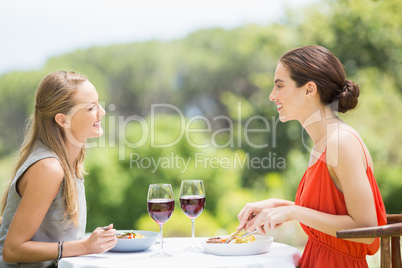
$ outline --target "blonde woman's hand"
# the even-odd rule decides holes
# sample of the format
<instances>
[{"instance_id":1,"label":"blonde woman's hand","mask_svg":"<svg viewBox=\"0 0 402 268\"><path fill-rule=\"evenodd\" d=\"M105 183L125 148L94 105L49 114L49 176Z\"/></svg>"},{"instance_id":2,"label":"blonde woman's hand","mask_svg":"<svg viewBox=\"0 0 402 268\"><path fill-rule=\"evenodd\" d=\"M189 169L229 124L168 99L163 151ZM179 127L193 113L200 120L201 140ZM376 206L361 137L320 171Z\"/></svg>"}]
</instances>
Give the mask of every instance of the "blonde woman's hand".
<instances>
[{"instance_id":1,"label":"blonde woman's hand","mask_svg":"<svg viewBox=\"0 0 402 268\"><path fill-rule=\"evenodd\" d=\"M117 242L116 231L116 229L113 229L113 224L108 225L110 226L104 227L99 227L95 229L91 235L87 239L87 243L88 249L91 254L101 253L105 252L109 250L115 246Z\"/></svg>"}]
</instances>

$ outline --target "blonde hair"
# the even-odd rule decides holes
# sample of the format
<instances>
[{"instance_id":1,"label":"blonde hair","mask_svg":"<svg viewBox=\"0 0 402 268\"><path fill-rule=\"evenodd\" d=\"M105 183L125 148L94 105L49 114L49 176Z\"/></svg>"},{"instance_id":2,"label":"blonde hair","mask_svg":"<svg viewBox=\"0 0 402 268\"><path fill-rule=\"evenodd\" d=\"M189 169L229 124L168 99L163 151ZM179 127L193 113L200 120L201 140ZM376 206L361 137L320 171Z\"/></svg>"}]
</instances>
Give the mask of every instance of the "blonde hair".
<instances>
[{"instance_id":1,"label":"blonde hair","mask_svg":"<svg viewBox=\"0 0 402 268\"><path fill-rule=\"evenodd\" d=\"M26 128L25 137L19 151L19 159L13 172L13 175L6 192L4 193L2 203L2 214L4 212L11 183L18 170L33 151L38 141L40 141L57 155L64 171L63 188L63 201L65 206L64 219L68 219L76 225L78 224L78 220L79 210L76 178L81 179L85 173L82 163L85 156L85 148L83 147L75 161L71 164L68 158L65 142L66 137L63 129L55 120L55 116L59 113L67 114L75 106L74 95L80 84L88 80L85 76L80 75L74 72L59 71L50 74L43 79L36 92L36 97L35 110L28 122Z\"/></svg>"}]
</instances>

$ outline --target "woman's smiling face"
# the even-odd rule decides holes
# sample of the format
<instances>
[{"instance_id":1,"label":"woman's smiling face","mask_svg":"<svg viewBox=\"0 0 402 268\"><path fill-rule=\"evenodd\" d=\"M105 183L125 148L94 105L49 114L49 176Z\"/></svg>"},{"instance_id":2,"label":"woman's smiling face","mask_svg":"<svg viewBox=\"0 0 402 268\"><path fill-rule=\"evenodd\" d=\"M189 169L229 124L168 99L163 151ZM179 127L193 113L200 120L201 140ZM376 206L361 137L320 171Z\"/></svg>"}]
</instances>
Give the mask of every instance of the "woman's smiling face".
<instances>
[{"instance_id":1,"label":"woman's smiling face","mask_svg":"<svg viewBox=\"0 0 402 268\"><path fill-rule=\"evenodd\" d=\"M269 97L270 100L276 104L278 111L279 115L279 119L283 122L293 120L301 120L301 116L303 111L303 106L305 103L305 96L303 88L297 88L295 81L291 79L290 74L288 70L285 65L280 62L277 66L275 73L274 83L274 87Z\"/></svg>"},{"instance_id":2,"label":"woman's smiling face","mask_svg":"<svg viewBox=\"0 0 402 268\"><path fill-rule=\"evenodd\" d=\"M98 101L98 94L94 86L89 81L85 81L78 87L74 97L76 105L69 113L71 122L70 130L73 137L66 137L75 139L75 142L69 141L74 144L78 142L81 143L85 142L87 138L95 138L100 136L103 134L103 130L101 126L101 117L105 115L105 111Z\"/></svg>"}]
</instances>

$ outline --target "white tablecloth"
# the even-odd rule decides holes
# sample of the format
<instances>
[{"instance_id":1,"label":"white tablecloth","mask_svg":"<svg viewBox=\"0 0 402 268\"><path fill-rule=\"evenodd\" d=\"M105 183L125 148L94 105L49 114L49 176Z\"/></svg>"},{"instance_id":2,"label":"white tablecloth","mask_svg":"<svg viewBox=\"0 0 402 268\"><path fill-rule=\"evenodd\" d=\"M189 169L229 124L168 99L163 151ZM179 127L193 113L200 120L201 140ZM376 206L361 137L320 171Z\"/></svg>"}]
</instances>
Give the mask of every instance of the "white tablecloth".
<instances>
[{"instance_id":1,"label":"white tablecloth","mask_svg":"<svg viewBox=\"0 0 402 268\"><path fill-rule=\"evenodd\" d=\"M284 268L290 267L294 268L298 263L302 253L297 249L288 245L274 242L271 247L269 252L263 254L247 256L219 256L203 253L205 252L192 252L184 251L185 248L189 246L190 238L164 238L164 249L166 253L173 255L173 257L167 258L151 258L150 255L159 251L160 245L158 242L146 251L125 253L115 252L111 252L67 258L62 258L59 263L59 268L116 268L139 267L149 268L154 267L163 268L167 267L186 268L192 268L233 267L238 268L242 267L253 268L273 267Z\"/></svg>"}]
</instances>

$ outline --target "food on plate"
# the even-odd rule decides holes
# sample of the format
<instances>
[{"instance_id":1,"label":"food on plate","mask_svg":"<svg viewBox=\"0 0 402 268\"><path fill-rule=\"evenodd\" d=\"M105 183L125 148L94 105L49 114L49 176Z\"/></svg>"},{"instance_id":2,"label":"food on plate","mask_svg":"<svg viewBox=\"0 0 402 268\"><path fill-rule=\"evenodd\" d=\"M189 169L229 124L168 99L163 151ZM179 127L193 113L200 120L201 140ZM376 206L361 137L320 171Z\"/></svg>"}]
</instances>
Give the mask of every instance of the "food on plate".
<instances>
[{"instance_id":1,"label":"food on plate","mask_svg":"<svg viewBox=\"0 0 402 268\"><path fill-rule=\"evenodd\" d=\"M136 233L132 231L126 231L128 232L119 233L116 235L118 239L134 239L145 238L145 236L140 234L141 233Z\"/></svg>"},{"instance_id":2,"label":"food on plate","mask_svg":"<svg viewBox=\"0 0 402 268\"><path fill-rule=\"evenodd\" d=\"M253 235L250 235L242 237L237 237L232 240L229 244L236 244L247 243L251 243L255 241L256 240L254 236Z\"/></svg>"},{"instance_id":3,"label":"food on plate","mask_svg":"<svg viewBox=\"0 0 402 268\"><path fill-rule=\"evenodd\" d=\"M239 233L238 235L233 238L234 239L230 241L229 244L238 244L247 243L251 243L255 241L255 237L253 235L241 236L245 234ZM206 242L207 243L224 243L230 236L226 238L216 237L209 238Z\"/></svg>"},{"instance_id":4,"label":"food on plate","mask_svg":"<svg viewBox=\"0 0 402 268\"><path fill-rule=\"evenodd\" d=\"M209 238L206 242L207 243L223 243L227 240L226 239L222 239L221 237L211 237L213 238Z\"/></svg>"}]
</instances>

